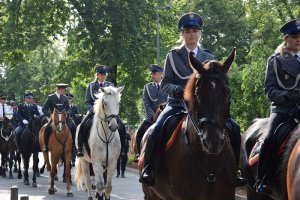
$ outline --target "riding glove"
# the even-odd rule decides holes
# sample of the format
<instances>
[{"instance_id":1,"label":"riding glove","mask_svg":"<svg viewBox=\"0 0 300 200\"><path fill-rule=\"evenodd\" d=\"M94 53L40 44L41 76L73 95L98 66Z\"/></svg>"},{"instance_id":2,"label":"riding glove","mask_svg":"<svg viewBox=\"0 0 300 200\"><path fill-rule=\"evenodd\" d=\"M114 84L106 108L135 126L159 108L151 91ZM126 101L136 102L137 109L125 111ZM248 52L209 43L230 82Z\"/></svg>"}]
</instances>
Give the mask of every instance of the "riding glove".
<instances>
[{"instance_id":1,"label":"riding glove","mask_svg":"<svg viewBox=\"0 0 300 200\"><path fill-rule=\"evenodd\" d=\"M25 119L21 121L24 123L22 124L27 125L28 123L29 122Z\"/></svg>"}]
</instances>

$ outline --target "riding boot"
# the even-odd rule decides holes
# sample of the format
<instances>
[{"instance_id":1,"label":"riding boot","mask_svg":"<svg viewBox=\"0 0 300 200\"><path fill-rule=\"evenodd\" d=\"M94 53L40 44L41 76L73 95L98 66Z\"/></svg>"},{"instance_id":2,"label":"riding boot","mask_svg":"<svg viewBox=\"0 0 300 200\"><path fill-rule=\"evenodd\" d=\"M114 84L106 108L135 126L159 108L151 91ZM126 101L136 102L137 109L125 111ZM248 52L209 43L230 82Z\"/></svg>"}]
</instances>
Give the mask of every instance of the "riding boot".
<instances>
[{"instance_id":1,"label":"riding boot","mask_svg":"<svg viewBox=\"0 0 300 200\"><path fill-rule=\"evenodd\" d=\"M269 140L267 137L261 149L260 155L257 172L256 185L257 186L256 191L261 194L271 195L272 193L268 186L269 182L269 173L267 172L269 168L270 165L267 163L273 163L271 162L272 158L271 157Z\"/></svg>"},{"instance_id":2,"label":"riding boot","mask_svg":"<svg viewBox=\"0 0 300 200\"><path fill-rule=\"evenodd\" d=\"M158 150L158 142L157 138L153 135L150 135L147 141L144 158L144 164L143 169L141 173L141 175L139 179L139 182L152 186L154 185L154 167Z\"/></svg>"},{"instance_id":3,"label":"riding boot","mask_svg":"<svg viewBox=\"0 0 300 200\"><path fill-rule=\"evenodd\" d=\"M140 147L141 149L140 145L143 137L148 128L152 125L152 122L149 120L143 120L142 124L140 126L137 131L136 136L136 144L138 153L139 155L141 150Z\"/></svg>"},{"instance_id":4,"label":"riding boot","mask_svg":"<svg viewBox=\"0 0 300 200\"><path fill-rule=\"evenodd\" d=\"M48 151L48 143L51 132L52 127L51 126L51 120L46 127L44 131L44 145L42 151L45 153L49 152Z\"/></svg>"},{"instance_id":5,"label":"riding boot","mask_svg":"<svg viewBox=\"0 0 300 200\"><path fill-rule=\"evenodd\" d=\"M83 143L84 137L83 139L84 131L84 124L81 124L80 129L79 129L77 138L78 142L77 140L78 146L76 156L78 157L82 157L84 156L83 151Z\"/></svg>"},{"instance_id":6,"label":"riding boot","mask_svg":"<svg viewBox=\"0 0 300 200\"><path fill-rule=\"evenodd\" d=\"M15 142L17 147L17 151L19 151L20 153L21 149L21 138L23 130L21 127L17 127L16 132Z\"/></svg>"},{"instance_id":7,"label":"riding boot","mask_svg":"<svg viewBox=\"0 0 300 200\"><path fill-rule=\"evenodd\" d=\"M227 127L229 131L229 137L234 153L236 159L237 171L236 181L237 187L241 187L246 185L247 183L246 179L242 177L242 175L239 167L240 151L241 142L240 127L234 122L232 118L230 118L228 124L227 122Z\"/></svg>"}]
</instances>

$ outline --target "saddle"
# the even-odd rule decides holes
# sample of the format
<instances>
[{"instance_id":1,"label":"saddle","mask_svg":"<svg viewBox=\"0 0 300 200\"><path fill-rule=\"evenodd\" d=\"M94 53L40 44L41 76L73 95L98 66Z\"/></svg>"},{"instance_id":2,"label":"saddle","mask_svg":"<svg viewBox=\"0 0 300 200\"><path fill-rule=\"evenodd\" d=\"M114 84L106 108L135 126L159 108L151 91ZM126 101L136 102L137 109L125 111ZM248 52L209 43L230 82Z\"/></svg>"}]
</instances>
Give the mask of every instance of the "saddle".
<instances>
[{"instance_id":1,"label":"saddle","mask_svg":"<svg viewBox=\"0 0 300 200\"><path fill-rule=\"evenodd\" d=\"M86 150L89 156L90 156L90 148L88 142L88 141L90 134L91 126L92 128L93 117L89 118L84 124L83 135L84 133L84 145L86 148Z\"/></svg>"},{"instance_id":2,"label":"saddle","mask_svg":"<svg viewBox=\"0 0 300 200\"><path fill-rule=\"evenodd\" d=\"M297 125L298 124L294 121L288 121L281 124L276 128L273 138L274 149L277 155L277 156L281 156L284 152L286 145L288 142L294 131L293 130ZM248 161L249 166L254 166L259 161L259 157L262 145L263 145L264 137L256 142L251 151L249 158L249 163Z\"/></svg>"},{"instance_id":3,"label":"saddle","mask_svg":"<svg viewBox=\"0 0 300 200\"><path fill-rule=\"evenodd\" d=\"M180 130L181 125L185 118L187 114L187 113L182 111L180 112L175 114L168 117L163 124L163 125L161 129L161 133L164 133L159 135L161 135L159 148L160 150L160 152L166 152L172 145L175 140L177 135Z\"/></svg>"}]
</instances>

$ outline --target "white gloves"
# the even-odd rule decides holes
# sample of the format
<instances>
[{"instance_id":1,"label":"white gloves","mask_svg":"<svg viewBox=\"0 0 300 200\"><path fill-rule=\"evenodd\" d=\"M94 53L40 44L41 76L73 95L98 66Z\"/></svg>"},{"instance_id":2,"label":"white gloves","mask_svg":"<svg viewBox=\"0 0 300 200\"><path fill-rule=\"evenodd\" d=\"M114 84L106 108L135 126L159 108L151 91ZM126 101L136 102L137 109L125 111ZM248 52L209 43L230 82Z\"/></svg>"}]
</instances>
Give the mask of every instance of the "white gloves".
<instances>
[{"instance_id":1,"label":"white gloves","mask_svg":"<svg viewBox=\"0 0 300 200\"><path fill-rule=\"evenodd\" d=\"M23 122L23 124L27 125L28 123L29 122L25 119L21 121Z\"/></svg>"}]
</instances>

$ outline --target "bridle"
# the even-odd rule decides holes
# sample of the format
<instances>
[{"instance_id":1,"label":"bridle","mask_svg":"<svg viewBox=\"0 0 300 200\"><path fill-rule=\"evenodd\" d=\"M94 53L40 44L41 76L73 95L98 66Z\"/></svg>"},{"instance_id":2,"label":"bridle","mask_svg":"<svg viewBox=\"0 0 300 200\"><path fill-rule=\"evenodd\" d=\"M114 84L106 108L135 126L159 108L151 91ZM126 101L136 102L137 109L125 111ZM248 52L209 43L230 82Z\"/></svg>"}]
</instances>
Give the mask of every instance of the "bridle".
<instances>
[{"instance_id":1,"label":"bridle","mask_svg":"<svg viewBox=\"0 0 300 200\"><path fill-rule=\"evenodd\" d=\"M202 88L204 84L204 80L208 78L209 79L215 79L222 80L224 84L223 84L225 88L226 86L229 88L227 76L224 74L201 74L200 76L199 72L196 76L195 92L194 95L197 100L196 107L196 122L191 118L192 123L200 140L202 146L204 151L205 150L209 154L209 150L205 147L204 143L205 139L204 134L205 133L204 128L204 124L210 124L212 125L221 131L220 140L222 145L223 144L224 144L226 133L226 119L223 124L220 124L216 118L204 116L198 111L200 111L199 106L201 102L199 102L198 96L201 92L201 88ZM229 115L230 94L230 92L225 92L226 97L225 102L228 102L228 108L226 108L226 112L228 109L228 115ZM228 116L224 116L225 120L226 118L227 120ZM223 145L222 149L225 146Z\"/></svg>"},{"instance_id":2,"label":"bridle","mask_svg":"<svg viewBox=\"0 0 300 200\"><path fill-rule=\"evenodd\" d=\"M66 122L66 119L62 120L62 118L63 117L59 116L59 120L55 122L53 119L54 123L55 127L56 127L56 131L61 132L63 132ZM58 108L53 108L55 109L54 113L55 111L58 115L62 115L65 111L66 113L66 109L64 108L61 110L56 109Z\"/></svg>"},{"instance_id":3,"label":"bridle","mask_svg":"<svg viewBox=\"0 0 300 200\"><path fill-rule=\"evenodd\" d=\"M12 137L13 133L13 128L11 128L10 134L6 136L3 135L3 130L6 131L10 130L8 129L10 128L4 129L3 126L4 128L4 124L2 124L1 131L1 136L4 140L4 141L8 142L11 137ZM5 121L1 122L4 123L4 122Z\"/></svg>"}]
</instances>

